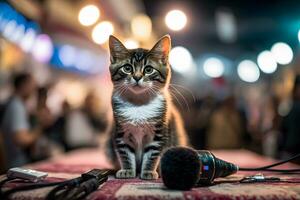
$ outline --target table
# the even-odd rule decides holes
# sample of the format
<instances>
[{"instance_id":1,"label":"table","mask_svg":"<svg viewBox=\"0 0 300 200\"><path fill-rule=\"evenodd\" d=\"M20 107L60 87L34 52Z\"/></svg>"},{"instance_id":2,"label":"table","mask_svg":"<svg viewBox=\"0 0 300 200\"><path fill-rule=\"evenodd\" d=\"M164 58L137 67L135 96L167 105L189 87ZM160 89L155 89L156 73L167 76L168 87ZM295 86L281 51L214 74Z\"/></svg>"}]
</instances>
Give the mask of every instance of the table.
<instances>
[{"instance_id":1,"label":"table","mask_svg":"<svg viewBox=\"0 0 300 200\"><path fill-rule=\"evenodd\" d=\"M261 183L241 184L236 182L246 175L254 174L258 172L238 172L237 174L221 179L217 179L218 184L212 186L195 188L189 191L171 191L165 188L160 180L150 181L144 181L139 179L123 180L115 179L112 177L95 192L88 196L87 199L92 200L120 199L125 200L135 200L140 199L144 200L165 199L187 199L191 200L195 199L204 200L248 200L263 199L283 199L292 200L300 199L300 183ZM64 180L76 177L85 172L93 168L109 168L110 166L102 152L97 149L82 149L42 162L29 165L26 167L48 172L49 175L46 181L53 181ZM242 167L256 167L272 163L275 161L245 150L220 150L212 152L218 157L222 159L236 164ZM50 188L36 190L17 193L12 195L12 199L43 199ZM287 175L267 173L266 176L275 176L292 181L300 181L300 175ZM7 187L14 187L21 183L9 183ZM291 164L287 164L282 168L291 167L298 167Z\"/></svg>"}]
</instances>

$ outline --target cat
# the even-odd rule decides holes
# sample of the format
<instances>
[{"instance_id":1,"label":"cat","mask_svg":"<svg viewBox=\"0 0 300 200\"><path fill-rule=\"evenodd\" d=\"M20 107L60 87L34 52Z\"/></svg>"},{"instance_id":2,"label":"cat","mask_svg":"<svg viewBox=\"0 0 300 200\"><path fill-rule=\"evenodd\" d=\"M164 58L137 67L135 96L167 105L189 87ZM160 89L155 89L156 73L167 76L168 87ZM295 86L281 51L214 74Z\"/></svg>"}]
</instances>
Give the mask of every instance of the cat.
<instances>
[{"instance_id":1,"label":"cat","mask_svg":"<svg viewBox=\"0 0 300 200\"><path fill-rule=\"evenodd\" d=\"M110 36L109 40L110 58L110 66L109 68L113 84L112 103L115 127L112 137L112 142L120 167L116 174L116 178L135 178L140 172L140 178L150 180L159 178L157 171L160 156L163 150L169 147L178 145L183 146L187 146L187 139L182 120L180 115L173 103L168 89L171 76L171 69L168 60L171 44L171 40L169 35L165 35L157 42L151 50L139 48L135 49L127 49L115 36Z\"/></svg>"}]
</instances>

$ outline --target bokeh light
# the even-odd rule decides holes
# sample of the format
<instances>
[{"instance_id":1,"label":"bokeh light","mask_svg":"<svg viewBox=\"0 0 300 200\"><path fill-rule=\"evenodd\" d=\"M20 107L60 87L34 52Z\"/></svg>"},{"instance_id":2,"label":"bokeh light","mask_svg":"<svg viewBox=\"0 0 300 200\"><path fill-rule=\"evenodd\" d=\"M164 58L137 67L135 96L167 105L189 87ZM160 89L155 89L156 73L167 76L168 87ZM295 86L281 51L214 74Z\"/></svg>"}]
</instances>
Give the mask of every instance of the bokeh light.
<instances>
[{"instance_id":1,"label":"bokeh light","mask_svg":"<svg viewBox=\"0 0 300 200\"><path fill-rule=\"evenodd\" d=\"M79 11L78 18L79 21L82 25L87 26L93 25L98 20L100 16L100 12L97 6L93 5L88 5L84 7Z\"/></svg>"},{"instance_id":2,"label":"bokeh light","mask_svg":"<svg viewBox=\"0 0 300 200\"><path fill-rule=\"evenodd\" d=\"M152 28L152 24L151 20L148 16L143 14L139 14L132 19L131 24L131 30L134 37L140 40L146 40L151 36Z\"/></svg>"},{"instance_id":3,"label":"bokeh light","mask_svg":"<svg viewBox=\"0 0 300 200\"><path fill-rule=\"evenodd\" d=\"M253 83L251 82L255 82L259 79L260 75L260 72L258 67L253 61L249 60L242 60L244 61L240 62L237 69L238 75L240 78L242 80L246 82Z\"/></svg>"},{"instance_id":4,"label":"bokeh light","mask_svg":"<svg viewBox=\"0 0 300 200\"><path fill-rule=\"evenodd\" d=\"M10 39L11 41L11 38L17 26L17 24L15 20L11 20L13 21L10 21L6 24L4 29L3 31L3 35L4 37Z\"/></svg>"},{"instance_id":5,"label":"bokeh light","mask_svg":"<svg viewBox=\"0 0 300 200\"><path fill-rule=\"evenodd\" d=\"M298 40L300 43L300 29L298 32Z\"/></svg>"},{"instance_id":6,"label":"bokeh light","mask_svg":"<svg viewBox=\"0 0 300 200\"><path fill-rule=\"evenodd\" d=\"M114 30L114 28L111 22L107 21L103 21L95 26L92 32L92 38L94 42L98 44L102 44L106 42L108 40L110 35L113 34Z\"/></svg>"},{"instance_id":7,"label":"bokeh light","mask_svg":"<svg viewBox=\"0 0 300 200\"><path fill-rule=\"evenodd\" d=\"M274 57L277 62L278 63L282 65L286 65L290 63L293 59L293 52L291 48L288 44L282 42L278 42L273 45L271 49L271 53L272 53Z\"/></svg>"},{"instance_id":8,"label":"bokeh light","mask_svg":"<svg viewBox=\"0 0 300 200\"><path fill-rule=\"evenodd\" d=\"M12 41L16 43L17 43L24 37L25 33L25 26L23 25L18 25L14 31L10 38L11 40Z\"/></svg>"},{"instance_id":9,"label":"bokeh light","mask_svg":"<svg viewBox=\"0 0 300 200\"><path fill-rule=\"evenodd\" d=\"M32 29L31 28L27 30L25 34L20 43L20 45L23 50L23 51L28 52L31 50L34 44L36 36L36 32Z\"/></svg>"},{"instance_id":10,"label":"bokeh light","mask_svg":"<svg viewBox=\"0 0 300 200\"><path fill-rule=\"evenodd\" d=\"M31 52L35 59L39 61L44 63L48 62L51 58L53 54L53 46L52 42L50 38L47 34L41 34L37 36Z\"/></svg>"},{"instance_id":11,"label":"bokeh light","mask_svg":"<svg viewBox=\"0 0 300 200\"><path fill-rule=\"evenodd\" d=\"M191 54L188 49L185 48L181 46L177 46L177 47L172 48L171 52L170 50L169 61L170 62L172 69L180 73L185 73L190 71L193 65L193 59Z\"/></svg>"},{"instance_id":12,"label":"bokeh light","mask_svg":"<svg viewBox=\"0 0 300 200\"><path fill-rule=\"evenodd\" d=\"M77 62L75 63L75 67L79 70L85 71L89 71L92 67L94 63L94 59L90 52L86 50L82 50L78 53Z\"/></svg>"},{"instance_id":13,"label":"bokeh light","mask_svg":"<svg viewBox=\"0 0 300 200\"><path fill-rule=\"evenodd\" d=\"M180 10L173 10L168 12L165 18L165 22L168 28L169 28L174 31L178 31L184 28L187 22L187 18L185 14L185 13Z\"/></svg>"},{"instance_id":14,"label":"bokeh light","mask_svg":"<svg viewBox=\"0 0 300 200\"><path fill-rule=\"evenodd\" d=\"M124 41L124 44L127 49L135 49L139 47L139 44L136 40L132 39L128 39Z\"/></svg>"},{"instance_id":15,"label":"bokeh light","mask_svg":"<svg viewBox=\"0 0 300 200\"><path fill-rule=\"evenodd\" d=\"M62 63L66 66L71 66L75 64L76 62L77 57L76 56L76 49L73 47L69 45L63 45L59 50L59 57Z\"/></svg>"},{"instance_id":16,"label":"bokeh light","mask_svg":"<svg viewBox=\"0 0 300 200\"><path fill-rule=\"evenodd\" d=\"M275 72L277 68L277 64L275 59L273 55L270 51L263 51L258 55L257 60L258 65L262 72L269 74Z\"/></svg>"},{"instance_id":17,"label":"bokeh light","mask_svg":"<svg viewBox=\"0 0 300 200\"><path fill-rule=\"evenodd\" d=\"M215 78L222 76L224 72L224 66L223 62L220 59L213 57L206 59L203 65L203 69L206 75L210 77Z\"/></svg>"}]
</instances>

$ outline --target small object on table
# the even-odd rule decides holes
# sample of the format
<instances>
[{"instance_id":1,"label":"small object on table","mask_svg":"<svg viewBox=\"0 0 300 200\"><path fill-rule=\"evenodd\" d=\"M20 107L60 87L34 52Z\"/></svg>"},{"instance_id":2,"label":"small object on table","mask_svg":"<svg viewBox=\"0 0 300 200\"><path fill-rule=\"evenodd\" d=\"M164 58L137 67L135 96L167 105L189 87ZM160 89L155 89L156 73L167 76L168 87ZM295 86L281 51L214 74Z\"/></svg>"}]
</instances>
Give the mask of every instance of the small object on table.
<instances>
[{"instance_id":1,"label":"small object on table","mask_svg":"<svg viewBox=\"0 0 300 200\"><path fill-rule=\"evenodd\" d=\"M265 182L278 182L282 179L275 177L266 177L262 174L261 173L251 176L244 177L244 178L240 180L240 183L250 183Z\"/></svg>"},{"instance_id":2,"label":"small object on table","mask_svg":"<svg viewBox=\"0 0 300 200\"><path fill-rule=\"evenodd\" d=\"M31 182L38 182L46 178L48 175L47 173L35 170L23 168L16 167L14 168L9 169L6 175L8 179L17 179L17 178L25 180L29 180Z\"/></svg>"}]
</instances>

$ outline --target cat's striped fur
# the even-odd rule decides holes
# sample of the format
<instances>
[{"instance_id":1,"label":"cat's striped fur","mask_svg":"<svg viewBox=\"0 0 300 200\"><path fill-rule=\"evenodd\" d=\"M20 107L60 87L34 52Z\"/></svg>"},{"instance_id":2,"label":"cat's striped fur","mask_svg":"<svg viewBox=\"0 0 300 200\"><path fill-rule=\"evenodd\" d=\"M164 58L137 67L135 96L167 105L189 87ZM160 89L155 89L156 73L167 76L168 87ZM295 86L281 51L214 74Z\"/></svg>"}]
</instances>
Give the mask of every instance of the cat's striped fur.
<instances>
[{"instance_id":1,"label":"cat's striped fur","mask_svg":"<svg viewBox=\"0 0 300 200\"><path fill-rule=\"evenodd\" d=\"M117 178L134 178L140 172L141 179L154 179L158 178L157 168L161 152L167 147L178 145L186 145L187 141L182 121L180 116L173 104L169 94L168 88L171 75L171 70L168 61L168 56L171 45L169 36L162 37L151 50L139 49L130 50L125 48L121 42L113 36L111 36L109 42L111 58L110 72L114 86L112 98L112 103L115 125L115 129L112 135L112 143L119 162L120 168L116 175Z\"/></svg>"}]
</instances>

